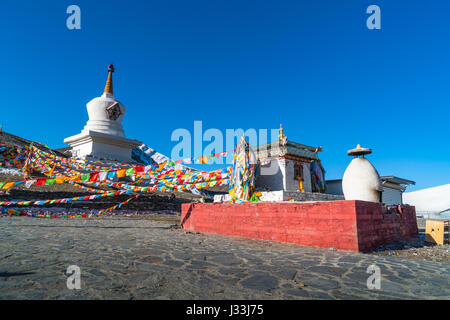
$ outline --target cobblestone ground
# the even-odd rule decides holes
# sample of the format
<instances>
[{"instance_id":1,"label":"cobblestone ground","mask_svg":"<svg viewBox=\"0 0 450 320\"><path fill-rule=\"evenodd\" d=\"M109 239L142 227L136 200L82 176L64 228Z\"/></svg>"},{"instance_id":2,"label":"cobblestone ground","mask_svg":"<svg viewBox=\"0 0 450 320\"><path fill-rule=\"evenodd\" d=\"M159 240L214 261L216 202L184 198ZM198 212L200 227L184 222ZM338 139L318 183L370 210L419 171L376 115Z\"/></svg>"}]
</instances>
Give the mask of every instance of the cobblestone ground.
<instances>
[{"instance_id":1,"label":"cobblestone ground","mask_svg":"<svg viewBox=\"0 0 450 320\"><path fill-rule=\"evenodd\" d=\"M60 219L50 220L25 217L0 217L0 299L7 299L438 299L450 299L450 264L313 248L289 244L187 232L171 225L171 221L117 217L93 219ZM81 269L81 290L68 290L66 284L67 278L66 271L69 265L78 265ZM376 264L381 269L381 290L369 290L366 284L369 274L365 272L371 264Z\"/></svg>"}]
</instances>

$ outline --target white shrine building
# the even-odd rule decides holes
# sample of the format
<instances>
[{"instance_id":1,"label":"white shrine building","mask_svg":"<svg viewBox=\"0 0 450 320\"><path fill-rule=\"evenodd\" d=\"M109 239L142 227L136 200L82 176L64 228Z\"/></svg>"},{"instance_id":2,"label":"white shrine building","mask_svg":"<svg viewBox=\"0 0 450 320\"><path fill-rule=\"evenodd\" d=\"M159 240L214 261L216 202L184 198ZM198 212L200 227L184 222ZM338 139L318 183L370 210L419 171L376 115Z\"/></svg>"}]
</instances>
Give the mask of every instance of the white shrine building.
<instances>
[{"instance_id":1,"label":"white shrine building","mask_svg":"<svg viewBox=\"0 0 450 320\"><path fill-rule=\"evenodd\" d=\"M283 129L280 124L280 131L279 140L269 143L257 146L254 150L256 157L260 164L260 173L257 179L256 186L262 188L274 191L282 190L287 191L316 192L320 191L314 190L311 179L311 163L315 161L320 161L317 153L323 149L320 147L313 147L289 141L283 133Z\"/></svg>"},{"instance_id":2,"label":"white shrine building","mask_svg":"<svg viewBox=\"0 0 450 320\"><path fill-rule=\"evenodd\" d=\"M98 158L106 158L123 162L132 162L132 150L143 143L140 141L126 138L121 124L127 108L113 97L113 88L112 75L115 66L111 65L108 68L108 76L104 92L101 97L97 97L91 100L87 105L87 110L89 118L81 133L64 139L65 143L71 146L72 157L83 158L89 157Z\"/></svg>"},{"instance_id":3,"label":"white shrine building","mask_svg":"<svg viewBox=\"0 0 450 320\"><path fill-rule=\"evenodd\" d=\"M344 199L343 195L334 195L325 193L326 190L324 172L319 159L318 152L322 152L322 147L313 147L291 141L284 135L282 126L280 124L280 131L279 140L257 146L252 150L257 160L259 168L259 173L256 178L256 189L260 191L260 201L331 201ZM230 194L218 194L214 196L214 202L222 202L231 200Z\"/></svg>"}]
</instances>

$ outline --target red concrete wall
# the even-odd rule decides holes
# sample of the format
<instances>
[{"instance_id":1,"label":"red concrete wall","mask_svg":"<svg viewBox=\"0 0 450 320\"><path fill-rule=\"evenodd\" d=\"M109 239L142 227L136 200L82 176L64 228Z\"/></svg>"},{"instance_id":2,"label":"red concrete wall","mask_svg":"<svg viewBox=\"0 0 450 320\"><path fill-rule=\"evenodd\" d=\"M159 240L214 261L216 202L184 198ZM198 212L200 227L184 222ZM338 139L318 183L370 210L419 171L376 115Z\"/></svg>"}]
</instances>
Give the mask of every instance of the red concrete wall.
<instances>
[{"instance_id":1,"label":"red concrete wall","mask_svg":"<svg viewBox=\"0 0 450 320\"><path fill-rule=\"evenodd\" d=\"M359 251L370 251L380 246L400 240L407 240L419 236L418 231L415 207L409 206L400 206L388 213L386 209L377 203L357 201L356 205Z\"/></svg>"},{"instance_id":2,"label":"red concrete wall","mask_svg":"<svg viewBox=\"0 0 450 320\"><path fill-rule=\"evenodd\" d=\"M331 201L327 202L301 203L286 202L282 203L256 203L234 204L212 203L182 204L181 226L185 229L202 232L294 243L310 246L323 247L332 247L337 249L359 251L367 251L375 248L391 239L404 238L411 238L413 234L418 237L414 207L405 207L402 217L395 217L382 212L382 206L379 204L360 201Z\"/></svg>"}]
</instances>

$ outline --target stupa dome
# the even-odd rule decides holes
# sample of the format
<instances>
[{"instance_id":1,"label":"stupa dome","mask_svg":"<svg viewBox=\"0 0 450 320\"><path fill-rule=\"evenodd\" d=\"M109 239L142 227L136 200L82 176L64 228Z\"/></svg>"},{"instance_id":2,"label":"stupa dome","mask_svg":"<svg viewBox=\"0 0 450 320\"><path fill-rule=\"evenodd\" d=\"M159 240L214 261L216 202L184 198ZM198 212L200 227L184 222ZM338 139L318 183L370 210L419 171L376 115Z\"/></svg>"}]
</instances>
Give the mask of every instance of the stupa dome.
<instances>
[{"instance_id":1,"label":"stupa dome","mask_svg":"<svg viewBox=\"0 0 450 320\"><path fill-rule=\"evenodd\" d=\"M380 196L383 189L380 177L377 171L370 161L363 157L366 154L370 154L372 149L362 148L358 145L356 149L349 150L348 154L355 156L346 169L342 181L342 187L345 199L346 200L360 200L374 202L380 202L381 200Z\"/></svg>"}]
</instances>

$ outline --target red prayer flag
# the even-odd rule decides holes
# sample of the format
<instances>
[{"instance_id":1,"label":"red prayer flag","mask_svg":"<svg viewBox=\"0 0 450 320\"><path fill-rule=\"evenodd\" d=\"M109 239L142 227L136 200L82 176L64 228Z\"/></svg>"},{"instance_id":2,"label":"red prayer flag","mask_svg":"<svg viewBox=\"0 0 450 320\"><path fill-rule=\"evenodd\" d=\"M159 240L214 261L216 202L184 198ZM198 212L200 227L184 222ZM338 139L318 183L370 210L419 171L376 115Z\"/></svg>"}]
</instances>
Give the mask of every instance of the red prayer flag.
<instances>
[{"instance_id":1,"label":"red prayer flag","mask_svg":"<svg viewBox=\"0 0 450 320\"><path fill-rule=\"evenodd\" d=\"M144 167L142 166L138 166L136 167L135 168L135 173L139 173L144 171Z\"/></svg>"},{"instance_id":2,"label":"red prayer flag","mask_svg":"<svg viewBox=\"0 0 450 320\"><path fill-rule=\"evenodd\" d=\"M40 186L41 185L45 185L47 179L43 178L42 179L38 179L36 183L36 185Z\"/></svg>"}]
</instances>

